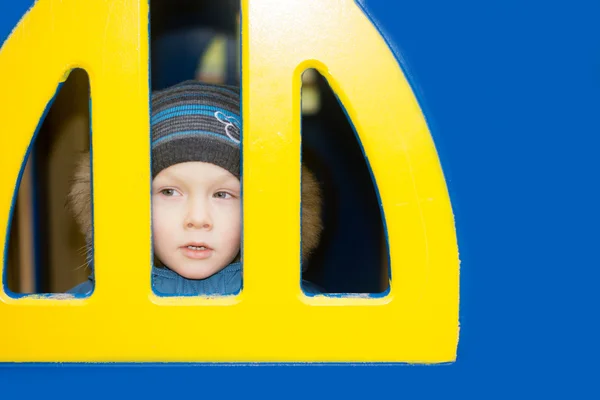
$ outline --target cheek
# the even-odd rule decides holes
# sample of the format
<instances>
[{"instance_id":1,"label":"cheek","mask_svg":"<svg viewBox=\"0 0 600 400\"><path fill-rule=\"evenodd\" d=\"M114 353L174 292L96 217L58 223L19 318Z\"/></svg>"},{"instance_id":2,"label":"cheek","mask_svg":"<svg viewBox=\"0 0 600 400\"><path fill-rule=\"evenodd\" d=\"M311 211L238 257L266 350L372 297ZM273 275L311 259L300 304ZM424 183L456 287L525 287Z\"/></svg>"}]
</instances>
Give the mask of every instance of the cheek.
<instances>
[{"instance_id":1,"label":"cheek","mask_svg":"<svg viewBox=\"0 0 600 400\"><path fill-rule=\"evenodd\" d=\"M241 210L237 207L231 207L222 210L221 215L221 220L219 224L219 235L223 241L230 245L235 246L239 246L241 233Z\"/></svg>"},{"instance_id":2,"label":"cheek","mask_svg":"<svg viewBox=\"0 0 600 400\"><path fill-rule=\"evenodd\" d=\"M161 240L169 238L175 229L177 222L177 214L174 209L157 201L153 203L152 214L152 224L153 236L155 240Z\"/></svg>"},{"instance_id":3,"label":"cheek","mask_svg":"<svg viewBox=\"0 0 600 400\"><path fill-rule=\"evenodd\" d=\"M161 227L163 219L160 206L157 205L155 201L152 204L152 226L153 234L154 236L158 236L161 230L162 226Z\"/></svg>"},{"instance_id":4,"label":"cheek","mask_svg":"<svg viewBox=\"0 0 600 400\"><path fill-rule=\"evenodd\" d=\"M237 213L236 217L231 218L228 225L230 228L227 233L227 238L229 243L233 246L240 247L241 235L241 213Z\"/></svg>"}]
</instances>

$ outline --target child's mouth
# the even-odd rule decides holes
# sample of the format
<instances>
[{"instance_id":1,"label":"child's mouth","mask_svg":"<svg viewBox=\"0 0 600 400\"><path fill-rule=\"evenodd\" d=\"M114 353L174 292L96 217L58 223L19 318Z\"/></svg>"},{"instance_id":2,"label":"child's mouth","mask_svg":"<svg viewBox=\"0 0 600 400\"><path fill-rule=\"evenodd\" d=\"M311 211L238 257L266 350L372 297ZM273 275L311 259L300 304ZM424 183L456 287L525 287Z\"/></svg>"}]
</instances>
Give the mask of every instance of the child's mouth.
<instances>
[{"instance_id":1,"label":"child's mouth","mask_svg":"<svg viewBox=\"0 0 600 400\"><path fill-rule=\"evenodd\" d=\"M187 246L188 249L195 250L204 250L208 249L204 246L192 246L191 245Z\"/></svg>"},{"instance_id":2,"label":"child's mouth","mask_svg":"<svg viewBox=\"0 0 600 400\"><path fill-rule=\"evenodd\" d=\"M203 245L188 245L180 247L184 256L193 259L205 259L209 257L212 253L213 249L207 246Z\"/></svg>"}]
</instances>

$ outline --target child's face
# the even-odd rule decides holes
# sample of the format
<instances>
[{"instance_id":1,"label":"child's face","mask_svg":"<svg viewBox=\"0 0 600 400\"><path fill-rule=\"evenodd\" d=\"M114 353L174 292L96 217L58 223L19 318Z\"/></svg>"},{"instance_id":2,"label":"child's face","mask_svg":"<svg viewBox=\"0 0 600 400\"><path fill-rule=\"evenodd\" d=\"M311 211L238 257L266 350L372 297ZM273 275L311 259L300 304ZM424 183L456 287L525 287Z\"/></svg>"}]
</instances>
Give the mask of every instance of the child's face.
<instances>
[{"instance_id":1,"label":"child's face","mask_svg":"<svg viewBox=\"0 0 600 400\"><path fill-rule=\"evenodd\" d=\"M241 224L241 196L239 180L228 171L213 164L201 162L187 162L173 165L161 171L153 180L152 187L153 239L155 253L164 264L182 276L189 279L204 279L218 272L233 261L240 249Z\"/></svg>"}]
</instances>

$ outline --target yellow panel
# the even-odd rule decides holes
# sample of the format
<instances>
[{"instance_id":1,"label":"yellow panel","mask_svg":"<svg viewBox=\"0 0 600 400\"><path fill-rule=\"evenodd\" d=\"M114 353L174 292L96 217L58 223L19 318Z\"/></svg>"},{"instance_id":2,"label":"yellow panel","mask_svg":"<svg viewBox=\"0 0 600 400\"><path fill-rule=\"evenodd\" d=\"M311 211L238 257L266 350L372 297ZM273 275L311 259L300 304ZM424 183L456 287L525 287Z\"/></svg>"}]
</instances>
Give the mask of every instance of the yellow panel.
<instances>
[{"instance_id":1,"label":"yellow panel","mask_svg":"<svg viewBox=\"0 0 600 400\"><path fill-rule=\"evenodd\" d=\"M97 288L88 299L13 298L0 292L0 319L8 329L0 329L0 361L371 361L444 362L455 360L458 331L458 256L452 212L439 161L422 113L401 70L375 28L352 1L282 0L243 1L244 228L244 288L241 295L216 299L194 298L159 298L150 289L150 232L147 2L143 1L86 0L39 0L0 49L0 147L2 151L0 185L0 230L5 233L17 177L38 119L66 72L75 66L87 69L91 81L94 159L94 203ZM300 118L301 73L312 66L328 79L355 125L378 186L387 224L393 281L388 295L379 298L304 296L299 286Z\"/></svg>"}]
</instances>

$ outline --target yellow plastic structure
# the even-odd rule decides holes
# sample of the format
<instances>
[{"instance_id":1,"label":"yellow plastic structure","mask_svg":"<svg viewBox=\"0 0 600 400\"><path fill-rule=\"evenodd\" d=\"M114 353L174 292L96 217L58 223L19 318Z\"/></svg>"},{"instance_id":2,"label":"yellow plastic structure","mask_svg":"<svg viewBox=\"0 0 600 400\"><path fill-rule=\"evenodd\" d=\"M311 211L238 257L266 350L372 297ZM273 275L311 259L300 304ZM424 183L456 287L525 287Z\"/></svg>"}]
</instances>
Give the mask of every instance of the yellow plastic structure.
<instances>
[{"instance_id":1,"label":"yellow plastic structure","mask_svg":"<svg viewBox=\"0 0 600 400\"><path fill-rule=\"evenodd\" d=\"M88 72L91 86L96 287L91 297L82 299L36 296L14 298L0 289L0 361L152 361L281 362L354 361L430 363L454 361L458 339L458 304L459 262L452 210L440 163L421 110L395 58L372 23L352 0L242 0L242 38L244 189L244 288L239 296L215 298L167 298L154 295L150 285L151 254L149 132L148 3L142 0L38 0L17 26L0 51L0 231L6 233L17 181L35 130L47 104L71 69L79 66ZM301 73L313 67L325 76L342 102L358 133L380 194L389 243L392 281L386 296L305 296L300 289L300 105ZM0 235L0 248L5 249L7 237ZM0 253L0 265L5 265L4 253Z\"/></svg>"}]
</instances>

